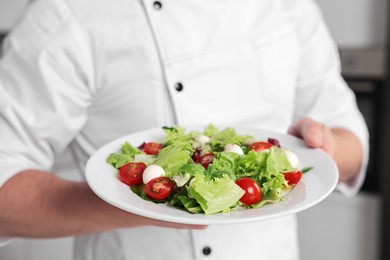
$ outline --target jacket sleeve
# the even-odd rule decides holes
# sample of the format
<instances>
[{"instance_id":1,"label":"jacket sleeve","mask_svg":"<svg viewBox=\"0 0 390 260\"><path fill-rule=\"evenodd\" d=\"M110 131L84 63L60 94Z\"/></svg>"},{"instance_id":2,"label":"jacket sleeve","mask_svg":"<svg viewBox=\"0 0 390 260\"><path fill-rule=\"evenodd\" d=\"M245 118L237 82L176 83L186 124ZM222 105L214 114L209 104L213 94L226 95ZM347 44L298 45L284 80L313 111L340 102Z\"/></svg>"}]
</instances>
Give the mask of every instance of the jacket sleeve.
<instances>
[{"instance_id":1,"label":"jacket sleeve","mask_svg":"<svg viewBox=\"0 0 390 260\"><path fill-rule=\"evenodd\" d=\"M339 127L347 129L356 135L361 142L364 148L364 160L359 174L355 179L348 183L340 183L337 188L346 195L353 195L358 192L364 180L368 159L368 131L364 119L357 106L355 95L347 85L341 75L340 61L337 47L330 34L326 26L320 11L313 1L309 0L303 0L301 22L299 33L301 44L300 70L298 74L298 86L296 94L295 113L295 119L306 117L310 117L325 124L329 127Z\"/></svg>"},{"instance_id":2,"label":"jacket sleeve","mask_svg":"<svg viewBox=\"0 0 390 260\"><path fill-rule=\"evenodd\" d=\"M55 156L62 152L80 130L87 120L87 110L94 93L92 78L92 66L90 62L87 45L80 27L63 1L42 0L34 2L28 6L26 13L6 39L0 64L0 187L11 177L22 170L31 169L49 170L53 164Z\"/></svg>"}]
</instances>

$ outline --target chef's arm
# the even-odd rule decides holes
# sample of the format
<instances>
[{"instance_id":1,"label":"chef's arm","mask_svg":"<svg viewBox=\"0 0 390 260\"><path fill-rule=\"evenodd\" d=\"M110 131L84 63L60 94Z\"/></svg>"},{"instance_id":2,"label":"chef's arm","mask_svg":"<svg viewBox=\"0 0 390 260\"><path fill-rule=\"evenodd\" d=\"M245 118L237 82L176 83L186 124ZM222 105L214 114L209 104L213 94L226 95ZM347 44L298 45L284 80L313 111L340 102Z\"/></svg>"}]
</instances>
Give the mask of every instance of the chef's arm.
<instances>
[{"instance_id":1,"label":"chef's arm","mask_svg":"<svg viewBox=\"0 0 390 260\"><path fill-rule=\"evenodd\" d=\"M124 227L136 227L152 225L157 226L179 228L196 228L201 229L205 226L192 226L159 221L143 217L129 213L108 204L95 195L86 182L77 182L62 179L48 172L33 170L27 170L16 175L6 182L0 189L0 235L7 236L34 237L47 238L80 235Z\"/></svg>"},{"instance_id":2,"label":"chef's arm","mask_svg":"<svg viewBox=\"0 0 390 260\"><path fill-rule=\"evenodd\" d=\"M363 155L363 146L357 137L351 131L341 128L329 128L322 124L309 118L304 118L294 123L289 129L289 133L303 139L309 147L317 148L321 148L331 156L337 164L339 171L339 182L347 182L355 177L359 174L362 165Z\"/></svg>"}]
</instances>

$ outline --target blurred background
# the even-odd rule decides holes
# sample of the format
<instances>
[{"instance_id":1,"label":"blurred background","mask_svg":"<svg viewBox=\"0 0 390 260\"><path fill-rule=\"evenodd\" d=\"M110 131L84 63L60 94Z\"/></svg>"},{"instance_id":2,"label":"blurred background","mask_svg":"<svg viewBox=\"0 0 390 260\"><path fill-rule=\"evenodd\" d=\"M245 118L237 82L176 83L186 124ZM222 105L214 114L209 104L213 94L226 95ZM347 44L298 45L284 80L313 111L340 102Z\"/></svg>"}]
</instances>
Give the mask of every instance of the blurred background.
<instances>
[{"instance_id":1,"label":"blurred background","mask_svg":"<svg viewBox=\"0 0 390 260\"><path fill-rule=\"evenodd\" d=\"M390 170L390 83L388 70L389 56L388 52L389 40L389 23L388 18L390 11L389 0L316 0L321 8L331 32L339 47L342 66L343 75L356 94L360 109L364 115L370 130L370 136L371 156L366 179L361 192L353 198L347 198L337 192L333 193L321 203L310 209L298 214L300 229L300 237L302 260L386 260L390 259L390 228L390 180L389 176ZM17 260L21 259L38 260L71 260L73 256L73 239L71 237L58 239L16 239L0 248L0 260ZM0 41L23 13L23 9L29 0L0 0ZM55 167L58 174L65 178L78 179L76 173L65 170L64 165L72 162L69 154L65 153Z\"/></svg>"}]
</instances>

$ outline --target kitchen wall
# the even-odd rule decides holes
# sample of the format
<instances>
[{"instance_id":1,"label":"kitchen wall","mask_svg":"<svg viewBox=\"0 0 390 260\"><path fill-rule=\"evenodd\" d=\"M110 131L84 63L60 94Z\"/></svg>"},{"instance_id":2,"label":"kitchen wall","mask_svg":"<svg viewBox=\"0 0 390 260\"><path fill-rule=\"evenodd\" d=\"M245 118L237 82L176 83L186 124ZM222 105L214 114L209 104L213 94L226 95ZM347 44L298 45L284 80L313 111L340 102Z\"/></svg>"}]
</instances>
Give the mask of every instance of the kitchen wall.
<instances>
[{"instance_id":1,"label":"kitchen wall","mask_svg":"<svg viewBox=\"0 0 390 260\"><path fill-rule=\"evenodd\" d=\"M30 0L1 0L0 3L0 32L2 31L6 31L10 29L21 14L24 7Z\"/></svg>"},{"instance_id":2,"label":"kitchen wall","mask_svg":"<svg viewBox=\"0 0 390 260\"><path fill-rule=\"evenodd\" d=\"M325 19L326 20L332 34L341 48L362 48L383 46L386 41L386 32L388 13L388 0L316 0L323 11Z\"/></svg>"},{"instance_id":3,"label":"kitchen wall","mask_svg":"<svg viewBox=\"0 0 390 260\"><path fill-rule=\"evenodd\" d=\"M330 259L341 260L374 260L378 258L380 211L380 198L377 193L362 191L356 197L348 198L336 192L315 207L298 214L300 229L300 235L302 254L302 260L326 260ZM377 48L382 49L386 42L387 6L387 0L317 0L324 13L325 18L332 34L341 49L358 49ZM63 238L61 239L40 240L34 239L17 239L12 243L0 249L0 260L17 260L21 259L38 260L72 260L72 238ZM22 12L23 7L30 0L0 0L0 32L9 30ZM74 179L80 178L74 172L65 170L64 166L72 161L67 152L56 166L61 176Z\"/></svg>"}]
</instances>

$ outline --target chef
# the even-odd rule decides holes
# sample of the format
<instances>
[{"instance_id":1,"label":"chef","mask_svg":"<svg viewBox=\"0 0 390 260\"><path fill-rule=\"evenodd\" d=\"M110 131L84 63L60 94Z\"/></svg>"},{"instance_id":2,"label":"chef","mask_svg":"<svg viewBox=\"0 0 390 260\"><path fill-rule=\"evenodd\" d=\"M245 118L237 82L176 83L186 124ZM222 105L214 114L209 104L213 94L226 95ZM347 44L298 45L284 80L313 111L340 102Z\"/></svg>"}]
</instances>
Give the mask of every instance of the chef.
<instances>
[{"instance_id":1,"label":"chef","mask_svg":"<svg viewBox=\"0 0 390 260\"><path fill-rule=\"evenodd\" d=\"M155 220L128 213L106 203L93 193L86 182L63 180L51 172L52 165L66 148L70 149L82 177L87 159L105 143L127 134L168 125L184 125L207 124L255 127L298 136L310 147L321 148L334 159L340 172L338 190L350 197L358 191L364 178L368 151L368 135L365 123L356 105L355 97L341 77L337 48L329 33L318 8L313 0L247 0L243 1L139 0L36 0L29 5L27 11L6 40L0 66L0 235L11 237L49 237L75 236L74 259L83 260L167 259L171 260L220 259L299 259L296 216L292 215L249 224L205 226L186 225Z\"/></svg>"}]
</instances>

